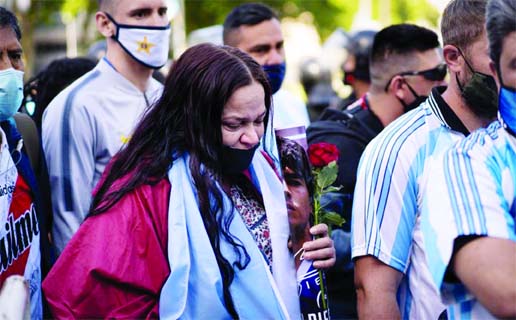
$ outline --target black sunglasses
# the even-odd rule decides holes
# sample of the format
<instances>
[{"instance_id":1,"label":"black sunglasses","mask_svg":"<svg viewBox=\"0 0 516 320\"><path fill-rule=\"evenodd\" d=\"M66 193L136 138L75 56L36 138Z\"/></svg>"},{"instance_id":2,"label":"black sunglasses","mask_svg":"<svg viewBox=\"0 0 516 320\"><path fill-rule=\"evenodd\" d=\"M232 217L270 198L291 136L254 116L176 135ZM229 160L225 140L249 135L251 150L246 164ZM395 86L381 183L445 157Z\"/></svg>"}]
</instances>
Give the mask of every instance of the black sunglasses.
<instances>
[{"instance_id":1,"label":"black sunglasses","mask_svg":"<svg viewBox=\"0 0 516 320\"><path fill-rule=\"evenodd\" d=\"M386 85L385 90L386 92L392 80L396 75L403 76L413 76L420 75L424 77L426 79L430 81L442 81L446 77L447 71L447 65L443 63L444 64L440 64L434 68L420 71L409 71L400 73L395 75L390 79Z\"/></svg>"}]
</instances>

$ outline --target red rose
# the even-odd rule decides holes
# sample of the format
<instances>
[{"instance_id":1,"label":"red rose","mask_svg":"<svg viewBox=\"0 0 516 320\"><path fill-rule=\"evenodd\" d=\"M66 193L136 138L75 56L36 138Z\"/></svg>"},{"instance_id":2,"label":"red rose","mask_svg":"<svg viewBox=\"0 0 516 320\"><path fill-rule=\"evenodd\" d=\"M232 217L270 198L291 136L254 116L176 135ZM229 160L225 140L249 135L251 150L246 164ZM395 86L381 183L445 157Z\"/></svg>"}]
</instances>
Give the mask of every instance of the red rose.
<instances>
[{"instance_id":1,"label":"red rose","mask_svg":"<svg viewBox=\"0 0 516 320\"><path fill-rule=\"evenodd\" d=\"M323 167L327 165L331 162L337 160L339 156L339 152L336 146L330 143L321 142L319 143L313 144L309 146L308 151L309 159L313 167Z\"/></svg>"}]
</instances>

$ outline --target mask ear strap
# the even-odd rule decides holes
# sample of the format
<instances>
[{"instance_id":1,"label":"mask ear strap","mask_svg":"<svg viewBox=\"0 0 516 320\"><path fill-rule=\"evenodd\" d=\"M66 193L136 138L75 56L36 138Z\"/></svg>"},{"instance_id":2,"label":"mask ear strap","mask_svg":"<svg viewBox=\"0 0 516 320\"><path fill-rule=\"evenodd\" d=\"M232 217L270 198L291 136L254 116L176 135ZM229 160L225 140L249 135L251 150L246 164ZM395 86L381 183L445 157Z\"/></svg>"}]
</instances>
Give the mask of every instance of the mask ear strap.
<instances>
[{"instance_id":1,"label":"mask ear strap","mask_svg":"<svg viewBox=\"0 0 516 320\"><path fill-rule=\"evenodd\" d=\"M463 88L462 84L461 84L457 74L455 72L456 81L460 91L461 92L465 91L463 89Z\"/></svg>"},{"instance_id":2,"label":"mask ear strap","mask_svg":"<svg viewBox=\"0 0 516 320\"><path fill-rule=\"evenodd\" d=\"M407 81L403 78L403 82L406 84L410 91L414 96L416 99L420 97L414 89L409 85Z\"/></svg>"},{"instance_id":3,"label":"mask ear strap","mask_svg":"<svg viewBox=\"0 0 516 320\"><path fill-rule=\"evenodd\" d=\"M116 41L119 33L119 26L117 22L114 19L108 12L104 11L103 12L111 22L115 25L116 29L115 35L113 35L110 37Z\"/></svg>"},{"instance_id":4,"label":"mask ear strap","mask_svg":"<svg viewBox=\"0 0 516 320\"><path fill-rule=\"evenodd\" d=\"M405 111L406 109L407 111L408 105L408 104L403 101L403 100L396 96L396 100L397 98L402 105Z\"/></svg>"},{"instance_id":5,"label":"mask ear strap","mask_svg":"<svg viewBox=\"0 0 516 320\"><path fill-rule=\"evenodd\" d=\"M116 21L114 19L108 12L104 11L103 12L107 17L108 19L112 21L115 25L118 25Z\"/></svg>"},{"instance_id":6,"label":"mask ear strap","mask_svg":"<svg viewBox=\"0 0 516 320\"><path fill-rule=\"evenodd\" d=\"M499 65L497 64L496 63L496 68L498 77L500 84L501 87L505 87L504 82L503 84L503 79L501 69Z\"/></svg>"},{"instance_id":7,"label":"mask ear strap","mask_svg":"<svg viewBox=\"0 0 516 320\"><path fill-rule=\"evenodd\" d=\"M466 63L466 64L470 70L470 71L474 73L475 71L470 64L463 53L459 47L456 47Z\"/></svg>"}]
</instances>

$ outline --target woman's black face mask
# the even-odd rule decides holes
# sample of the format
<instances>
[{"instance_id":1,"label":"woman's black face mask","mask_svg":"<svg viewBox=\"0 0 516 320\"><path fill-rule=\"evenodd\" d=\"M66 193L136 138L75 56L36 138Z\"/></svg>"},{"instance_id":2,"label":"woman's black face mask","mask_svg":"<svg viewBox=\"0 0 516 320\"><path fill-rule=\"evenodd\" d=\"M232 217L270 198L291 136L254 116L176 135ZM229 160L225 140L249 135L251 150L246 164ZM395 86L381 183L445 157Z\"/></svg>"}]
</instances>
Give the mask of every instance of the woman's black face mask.
<instances>
[{"instance_id":1,"label":"woman's black face mask","mask_svg":"<svg viewBox=\"0 0 516 320\"><path fill-rule=\"evenodd\" d=\"M224 174L233 174L240 173L247 169L250 165L253 158L256 150L260 146L258 144L250 149L237 149L226 146L222 146L222 152L221 156L222 168Z\"/></svg>"}]
</instances>

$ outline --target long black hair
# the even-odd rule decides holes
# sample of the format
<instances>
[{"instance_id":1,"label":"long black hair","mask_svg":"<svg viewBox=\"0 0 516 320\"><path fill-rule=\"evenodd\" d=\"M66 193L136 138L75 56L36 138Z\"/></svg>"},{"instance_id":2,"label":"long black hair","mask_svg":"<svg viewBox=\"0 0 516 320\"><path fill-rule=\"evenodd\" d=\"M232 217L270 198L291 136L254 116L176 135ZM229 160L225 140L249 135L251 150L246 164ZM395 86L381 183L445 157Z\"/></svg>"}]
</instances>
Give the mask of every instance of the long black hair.
<instances>
[{"instance_id":1,"label":"long black hair","mask_svg":"<svg viewBox=\"0 0 516 320\"><path fill-rule=\"evenodd\" d=\"M267 111L264 125L266 128L271 102L271 91L265 74L258 63L249 56L236 48L206 44L200 44L189 49L174 63L166 80L163 94L156 104L148 110L134 132L130 141L114 158L106 170L108 170L92 201L90 215L97 215L109 209L126 194L143 184L153 184L165 178L174 161L186 153L190 156L189 166L197 192L200 212L220 270L223 282L223 290L226 307L233 318L238 318L229 290L230 285L234 277L234 267L244 269L249 262L249 256L241 242L229 233L229 226L233 218L232 208L224 208L222 191L216 186L221 180L221 157L222 143L221 120L223 109L232 94L238 89L256 82L263 86L265 93L265 104ZM237 258L235 262L229 262L222 254L220 248L221 237L234 247ZM124 177L123 182L117 181Z\"/></svg>"}]
</instances>

